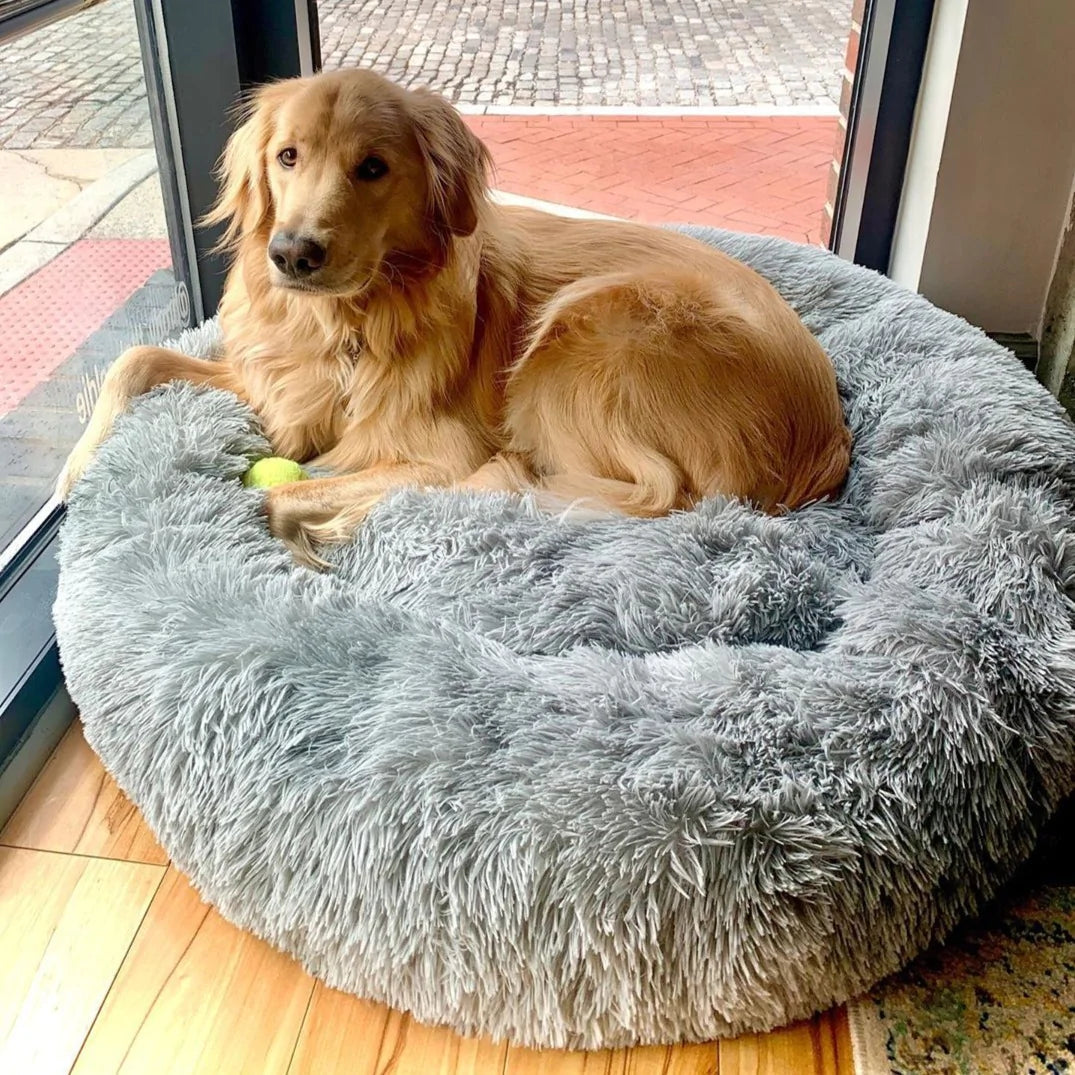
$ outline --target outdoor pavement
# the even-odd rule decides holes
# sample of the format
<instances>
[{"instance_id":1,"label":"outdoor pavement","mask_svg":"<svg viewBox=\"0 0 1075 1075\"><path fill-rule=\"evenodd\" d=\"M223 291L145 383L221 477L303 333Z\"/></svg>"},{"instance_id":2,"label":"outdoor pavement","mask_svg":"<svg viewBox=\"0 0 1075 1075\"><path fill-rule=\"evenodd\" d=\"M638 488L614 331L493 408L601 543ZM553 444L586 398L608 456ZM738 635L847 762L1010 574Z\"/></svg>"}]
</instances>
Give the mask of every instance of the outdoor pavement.
<instances>
[{"instance_id":1,"label":"outdoor pavement","mask_svg":"<svg viewBox=\"0 0 1075 1075\"><path fill-rule=\"evenodd\" d=\"M324 66L369 65L406 84L429 84L451 98L492 151L499 191L574 209L659 223L693 221L817 242L837 123L835 108L852 0L488 0L467 6L451 0L320 0ZM107 1L0 47L0 318L7 327L0 351L0 541L47 496L52 476L93 402L101 372L125 345L173 335L187 306L172 277L133 12L130 0Z\"/></svg>"},{"instance_id":2,"label":"outdoor pavement","mask_svg":"<svg viewBox=\"0 0 1075 1075\"><path fill-rule=\"evenodd\" d=\"M3 200L4 210L0 217L0 251L22 237L66 205L91 184L107 175L119 166L145 150L136 148L117 149L85 148L37 148L20 150L0 150L0 196Z\"/></svg>"},{"instance_id":3,"label":"outdoor pavement","mask_svg":"<svg viewBox=\"0 0 1075 1075\"><path fill-rule=\"evenodd\" d=\"M109 0L13 40L0 44L0 149L99 148L150 148L153 142L133 8L131 0Z\"/></svg>"},{"instance_id":4,"label":"outdoor pavement","mask_svg":"<svg viewBox=\"0 0 1075 1075\"><path fill-rule=\"evenodd\" d=\"M836 134L835 103L851 0L487 0L467 7L452 0L320 0L324 65L368 64L408 84L429 83L455 99L493 150L499 185L510 192L653 222L692 219L817 241L827 165ZM0 244L0 284L41 263L43 249L5 251L94 181L152 143L134 16L129 0L106 1L0 47Z\"/></svg>"},{"instance_id":5,"label":"outdoor pavement","mask_svg":"<svg viewBox=\"0 0 1075 1075\"><path fill-rule=\"evenodd\" d=\"M493 184L499 189L581 209L653 223L695 222L819 243L825 185L837 129L833 117L765 116L487 116L467 116L468 123L490 148L496 167Z\"/></svg>"}]
</instances>

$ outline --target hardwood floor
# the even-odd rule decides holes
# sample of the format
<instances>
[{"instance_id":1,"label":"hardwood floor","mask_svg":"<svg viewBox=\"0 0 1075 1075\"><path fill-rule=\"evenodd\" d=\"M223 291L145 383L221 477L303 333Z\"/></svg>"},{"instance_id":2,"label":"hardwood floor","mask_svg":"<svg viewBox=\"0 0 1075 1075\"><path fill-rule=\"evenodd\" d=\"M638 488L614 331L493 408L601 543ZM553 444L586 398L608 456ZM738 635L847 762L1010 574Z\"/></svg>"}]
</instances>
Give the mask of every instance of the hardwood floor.
<instances>
[{"instance_id":1,"label":"hardwood floor","mask_svg":"<svg viewBox=\"0 0 1075 1075\"><path fill-rule=\"evenodd\" d=\"M0 1073L22 1075L364 1075L854 1075L846 1019L842 1008L777 1032L700 1045L580 1052L529 1050L421 1025L402 1013L327 988L267 944L230 925L202 902L184 877L174 869L137 812L97 761L75 724L0 834Z\"/></svg>"}]
</instances>

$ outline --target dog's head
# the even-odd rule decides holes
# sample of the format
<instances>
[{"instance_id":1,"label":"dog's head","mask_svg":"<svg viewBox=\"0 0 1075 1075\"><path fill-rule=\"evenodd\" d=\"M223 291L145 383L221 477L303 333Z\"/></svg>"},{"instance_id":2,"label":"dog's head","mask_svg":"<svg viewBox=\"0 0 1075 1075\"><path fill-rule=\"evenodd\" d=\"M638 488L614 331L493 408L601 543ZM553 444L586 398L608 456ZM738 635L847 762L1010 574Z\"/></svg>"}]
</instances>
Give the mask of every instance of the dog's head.
<instances>
[{"instance_id":1,"label":"dog's head","mask_svg":"<svg viewBox=\"0 0 1075 1075\"><path fill-rule=\"evenodd\" d=\"M225 243L262 246L271 284L300 291L342 295L358 293L396 271L438 261L453 238L474 232L485 200L489 154L446 100L426 90L407 91L368 71L350 69L263 86L250 100L244 122L230 139L221 162L222 189L218 203L206 221L226 223Z\"/></svg>"}]
</instances>

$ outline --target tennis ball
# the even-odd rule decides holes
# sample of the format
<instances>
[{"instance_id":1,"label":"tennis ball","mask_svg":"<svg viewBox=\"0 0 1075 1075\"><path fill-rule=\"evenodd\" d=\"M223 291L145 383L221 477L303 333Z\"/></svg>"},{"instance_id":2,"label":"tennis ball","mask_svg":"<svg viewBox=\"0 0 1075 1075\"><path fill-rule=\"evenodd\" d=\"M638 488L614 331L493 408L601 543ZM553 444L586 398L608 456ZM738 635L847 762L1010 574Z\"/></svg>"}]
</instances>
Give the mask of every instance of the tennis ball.
<instances>
[{"instance_id":1,"label":"tennis ball","mask_svg":"<svg viewBox=\"0 0 1075 1075\"><path fill-rule=\"evenodd\" d=\"M267 488L282 484L306 479L308 475L297 462L283 457L265 457L254 462L242 478L243 486L249 488Z\"/></svg>"}]
</instances>

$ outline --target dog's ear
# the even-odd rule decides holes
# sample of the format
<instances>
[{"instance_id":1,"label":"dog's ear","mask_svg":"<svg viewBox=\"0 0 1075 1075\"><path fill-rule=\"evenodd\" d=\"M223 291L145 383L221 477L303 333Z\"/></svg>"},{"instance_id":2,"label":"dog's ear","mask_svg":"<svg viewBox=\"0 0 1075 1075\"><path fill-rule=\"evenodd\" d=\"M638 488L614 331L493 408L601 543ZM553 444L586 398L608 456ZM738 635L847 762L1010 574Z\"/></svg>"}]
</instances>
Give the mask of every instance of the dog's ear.
<instances>
[{"instance_id":1,"label":"dog's ear","mask_svg":"<svg viewBox=\"0 0 1075 1075\"><path fill-rule=\"evenodd\" d=\"M241 122L228 141L216 169L220 190L216 203L202 220L203 225L226 224L219 248L233 247L243 235L253 234L264 224L273 203L266 173L266 155L276 111L284 97L283 84L273 84L261 88L248 97L236 110Z\"/></svg>"},{"instance_id":2,"label":"dog's ear","mask_svg":"<svg viewBox=\"0 0 1075 1075\"><path fill-rule=\"evenodd\" d=\"M424 88L410 94L416 137L424 159L429 191L429 212L434 227L443 233L464 236L471 234L476 228L481 206L485 200L491 159L486 147L468 128L457 111L444 98Z\"/></svg>"}]
</instances>

